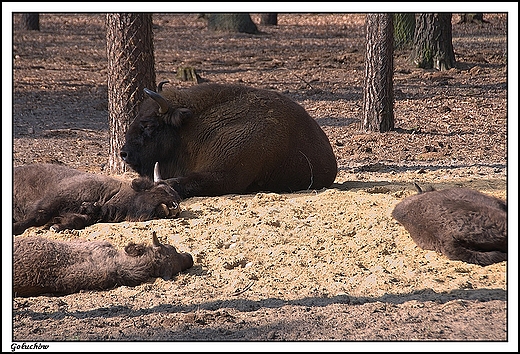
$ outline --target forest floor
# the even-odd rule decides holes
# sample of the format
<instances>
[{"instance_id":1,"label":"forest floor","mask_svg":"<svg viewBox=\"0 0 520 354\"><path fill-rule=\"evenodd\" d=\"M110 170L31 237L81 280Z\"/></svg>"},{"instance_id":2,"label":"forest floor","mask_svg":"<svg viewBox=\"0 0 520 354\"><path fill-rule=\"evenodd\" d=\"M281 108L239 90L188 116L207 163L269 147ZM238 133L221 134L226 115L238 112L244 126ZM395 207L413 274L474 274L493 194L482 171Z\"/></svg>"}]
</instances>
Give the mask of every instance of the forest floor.
<instances>
[{"instance_id":1,"label":"forest floor","mask_svg":"<svg viewBox=\"0 0 520 354\"><path fill-rule=\"evenodd\" d=\"M170 350L194 348L194 342L213 342L205 349L234 351L233 345L251 344L254 351L274 342L290 341L290 350L324 350L328 344L339 350L362 350L364 345L384 343L383 349L429 340L429 348L499 351L502 344L518 343L515 329L517 293L510 294L510 283L517 280L514 267L508 267L509 261L484 267L446 259L443 255L417 247L406 230L389 215L397 202L414 193L413 182L439 189L456 186L470 187L506 200L508 196L508 125L507 14L484 14L487 24L458 23L458 15L453 17L453 43L458 67L442 72L415 68L407 59L410 52L399 49L395 54L395 130L387 133L366 133L361 130L364 38L364 14L279 14L277 26L259 26L260 35L209 32L196 14L153 14L157 81L168 80L178 86L194 85L174 78L178 67L193 66L202 78L214 82L240 83L282 92L303 106L328 134L340 169L333 185L327 189L286 194L265 193L191 198L182 202L182 213L178 219L93 225L82 230L56 233L33 227L18 237L36 235L63 240L77 239L106 240L121 248L129 242L150 242L154 230L161 241L193 255L196 264L170 281L156 279L135 287L120 287L106 291L89 291L60 297L44 296L12 299L12 312L3 311L3 317L12 313L12 341L58 343L80 341L79 350L101 341L103 350L121 349L121 342L137 342L126 348L150 349L173 342L190 342L188 347L174 347ZM17 14L13 20L13 165L41 162L63 163L85 171L105 174L108 157L107 69L104 14L40 14L41 31L19 31Z\"/></svg>"}]
</instances>

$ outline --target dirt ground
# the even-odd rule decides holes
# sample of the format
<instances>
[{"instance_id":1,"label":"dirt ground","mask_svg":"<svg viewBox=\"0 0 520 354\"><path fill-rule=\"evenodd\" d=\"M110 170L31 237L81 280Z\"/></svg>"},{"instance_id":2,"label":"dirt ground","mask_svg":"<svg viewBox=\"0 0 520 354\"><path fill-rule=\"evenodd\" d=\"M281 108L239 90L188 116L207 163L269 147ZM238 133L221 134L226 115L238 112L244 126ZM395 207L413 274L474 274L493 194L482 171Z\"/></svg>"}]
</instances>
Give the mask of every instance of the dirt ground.
<instances>
[{"instance_id":1,"label":"dirt ground","mask_svg":"<svg viewBox=\"0 0 520 354\"><path fill-rule=\"evenodd\" d=\"M276 342L290 341L291 350L323 350L327 344L338 350L351 350L361 344L381 345L388 351L394 345L425 341L449 343L449 351L477 343L476 349L500 350L501 346L516 342L516 315L509 308L517 296L508 297L511 272L506 261L486 267L449 260L440 254L418 248L404 228L389 216L396 203L414 193L413 182L440 189L453 186L470 187L501 198L507 199L507 39L507 14L484 14L485 24L459 24L457 14L453 18L453 43L458 67L445 72L414 68L407 60L408 51L396 51L394 81L396 131L382 134L361 132L364 35L364 14L279 14L277 26L258 26L264 34L254 35L207 32L204 21L195 14L153 14L157 81L168 79L179 87L193 84L175 79L176 68L193 65L202 78L215 82L232 82L281 91L302 105L317 120L330 139L340 168L335 183L327 189L286 194L265 193L191 198L182 202L183 211L178 219L94 225L83 230L56 233L33 227L20 236L38 235L61 240L77 239L106 240L121 248L129 242L150 242L154 230L161 241L193 254L195 265L169 282L158 278L136 287L120 287L107 291L90 291L59 297L12 298L12 318L4 311L12 325L11 342L41 342L52 345L80 341L77 350L101 343L103 350L121 349L121 342L136 342L127 347L149 350L159 344L177 351L169 342L211 342L207 349L226 348L253 343L253 351ZM41 162L63 163L85 171L104 174L108 156L107 65L103 14L41 14L39 31L19 31L19 15L13 16L13 165Z\"/></svg>"}]
</instances>

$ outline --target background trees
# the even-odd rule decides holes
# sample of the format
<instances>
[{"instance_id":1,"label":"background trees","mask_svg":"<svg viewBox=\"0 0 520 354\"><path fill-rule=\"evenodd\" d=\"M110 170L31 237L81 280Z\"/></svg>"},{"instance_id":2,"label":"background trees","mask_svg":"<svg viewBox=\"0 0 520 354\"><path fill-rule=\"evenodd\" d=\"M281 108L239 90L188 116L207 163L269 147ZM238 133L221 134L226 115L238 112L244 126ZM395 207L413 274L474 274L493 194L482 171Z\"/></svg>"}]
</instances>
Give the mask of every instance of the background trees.
<instances>
[{"instance_id":1,"label":"background trees","mask_svg":"<svg viewBox=\"0 0 520 354\"><path fill-rule=\"evenodd\" d=\"M455 66L455 57L452 44L452 27L451 23L452 17L452 13L422 13L417 16L416 27L414 38L414 43L411 58L416 67L428 69L434 68L438 70L447 70Z\"/></svg>"},{"instance_id":2,"label":"background trees","mask_svg":"<svg viewBox=\"0 0 520 354\"><path fill-rule=\"evenodd\" d=\"M254 34L258 33L258 29L248 13L211 13L204 16L208 22L208 29L212 31L223 31L240 32L245 33Z\"/></svg>"},{"instance_id":3,"label":"background trees","mask_svg":"<svg viewBox=\"0 0 520 354\"><path fill-rule=\"evenodd\" d=\"M277 25L277 13L264 13L260 14L260 24L265 25Z\"/></svg>"},{"instance_id":4,"label":"background trees","mask_svg":"<svg viewBox=\"0 0 520 354\"><path fill-rule=\"evenodd\" d=\"M21 28L25 30L40 30L39 21L39 13L23 13L21 16Z\"/></svg>"},{"instance_id":5,"label":"background trees","mask_svg":"<svg viewBox=\"0 0 520 354\"><path fill-rule=\"evenodd\" d=\"M394 47L397 48L406 47L412 44L414 36L415 30L415 13L396 13L393 15L394 27Z\"/></svg>"}]
</instances>

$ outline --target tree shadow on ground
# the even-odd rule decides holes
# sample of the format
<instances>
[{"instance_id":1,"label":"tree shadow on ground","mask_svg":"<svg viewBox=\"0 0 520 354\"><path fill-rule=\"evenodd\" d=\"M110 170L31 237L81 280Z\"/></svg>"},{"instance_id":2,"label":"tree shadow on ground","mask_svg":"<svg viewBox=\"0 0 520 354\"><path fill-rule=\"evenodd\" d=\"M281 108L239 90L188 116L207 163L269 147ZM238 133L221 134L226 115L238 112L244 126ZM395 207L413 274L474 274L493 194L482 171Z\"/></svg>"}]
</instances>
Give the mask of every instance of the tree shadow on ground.
<instances>
[{"instance_id":1,"label":"tree shadow on ground","mask_svg":"<svg viewBox=\"0 0 520 354\"><path fill-rule=\"evenodd\" d=\"M135 310L124 305L116 305L84 311L76 311L70 312L62 310L50 313L37 312L21 309L13 310L13 314L22 313L27 317L31 317L33 320L60 319L71 316L78 319L91 318L108 318L120 316L137 317L160 313L187 313L202 310L200 309L212 311L228 308L243 312L250 312L268 308L273 309L288 306L321 307L335 304L356 305L379 302L397 305L411 301L426 302L430 301L441 304L456 300L487 302L496 300L507 301L507 291L503 289L480 289L456 290L438 293L430 289L421 289L408 294L388 294L378 297L361 297L345 295L339 295L331 297L309 297L293 300L286 300L275 298L270 298L259 300L250 300L238 298L234 300L219 300L190 305L184 305L162 304L151 308Z\"/></svg>"}]
</instances>

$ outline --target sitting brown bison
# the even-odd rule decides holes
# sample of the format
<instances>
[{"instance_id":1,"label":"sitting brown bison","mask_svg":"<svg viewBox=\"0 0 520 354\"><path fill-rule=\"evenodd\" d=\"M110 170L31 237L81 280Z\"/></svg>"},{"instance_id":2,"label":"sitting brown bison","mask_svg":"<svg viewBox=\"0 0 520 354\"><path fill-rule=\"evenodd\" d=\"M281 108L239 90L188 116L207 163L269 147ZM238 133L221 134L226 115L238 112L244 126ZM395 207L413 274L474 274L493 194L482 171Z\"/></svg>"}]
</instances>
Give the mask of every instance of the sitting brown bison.
<instances>
[{"instance_id":1,"label":"sitting brown bison","mask_svg":"<svg viewBox=\"0 0 520 354\"><path fill-rule=\"evenodd\" d=\"M33 236L15 238L13 253L14 260L13 267L13 295L22 297L35 296L45 294L64 295L86 290L100 290L109 289L119 286L136 286L152 278L161 277L167 281L177 274L193 266L193 260L191 255L187 253L178 253L174 246L160 244L154 232L152 245L129 243L123 251L119 251L106 241L86 241L82 240L66 242Z\"/></svg>"},{"instance_id":2,"label":"sitting brown bison","mask_svg":"<svg viewBox=\"0 0 520 354\"><path fill-rule=\"evenodd\" d=\"M452 188L441 190L432 190L423 192L420 187L416 184L419 194L406 198L395 206L392 215L410 234L415 243L423 249L433 250L443 254L451 260L458 260L483 266L507 260L507 207L504 201L477 191L465 188Z\"/></svg>"},{"instance_id":3,"label":"sitting brown bison","mask_svg":"<svg viewBox=\"0 0 520 354\"><path fill-rule=\"evenodd\" d=\"M186 89L169 88L162 90L162 83L158 85L158 92L144 89L150 97L143 102L138 115L126 133L126 141L120 153L123 160L142 176L152 176L154 160L160 162L160 174L178 191L182 198L194 196L214 196L226 194L245 194L262 191L285 192L329 187L335 179L337 172L336 159L327 136L313 118L299 105L285 96L273 91L232 84L203 83Z\"/></svg>"},{"instance_id":4,"label":"sitting brown bison","mask_svg":"<svg viewBox=\"0 0 520 354\"><path fill-rule=\"evenodd\" d=\"M17 235L23 233L28 227L48 225L55 231L66 229L80 229L97 222L141 221L158 218L172 218L177 216L181 210L179 204L181 199L177 192L161 180L160 175L155 175L155 181L141 177L134 179L131 183L114 177L83 172L66 166L54 164L30 164L14 168L13 189L13 233Z\"/></svg>"}]
</instances>

